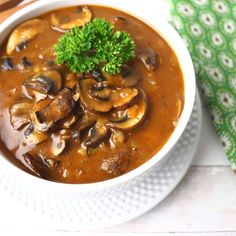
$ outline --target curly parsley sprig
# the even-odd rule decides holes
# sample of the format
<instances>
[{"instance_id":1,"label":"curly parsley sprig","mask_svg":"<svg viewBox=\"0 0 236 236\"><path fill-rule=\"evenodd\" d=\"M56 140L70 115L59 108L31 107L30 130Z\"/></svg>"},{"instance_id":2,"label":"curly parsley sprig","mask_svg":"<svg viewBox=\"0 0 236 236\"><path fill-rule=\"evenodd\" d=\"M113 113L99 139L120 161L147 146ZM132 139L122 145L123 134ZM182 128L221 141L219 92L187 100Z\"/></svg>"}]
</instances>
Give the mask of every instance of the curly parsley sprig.
<instances>
[{"instance_id":1,"label":"curly parsley sprig","mask_svg":"<svg viewBox=\"0 0 236 236\"><path fill-rule=\"evenodd\" d=\"M56 55L56 63L60 64L64 64L70 68L74 72L90 72L94 69L99 66L101 67L103 71L112 74L118 74L121 70L121 66L127 61L135 57L135 42L131 37L129 33L122 31L118 31L114 32L114 28L112 24L103 19L97 18L91 22L85 25L81 28L77 27L72 28L69 32L65 33L58 41L54 48Z\"/></svg>"}]
</instances>

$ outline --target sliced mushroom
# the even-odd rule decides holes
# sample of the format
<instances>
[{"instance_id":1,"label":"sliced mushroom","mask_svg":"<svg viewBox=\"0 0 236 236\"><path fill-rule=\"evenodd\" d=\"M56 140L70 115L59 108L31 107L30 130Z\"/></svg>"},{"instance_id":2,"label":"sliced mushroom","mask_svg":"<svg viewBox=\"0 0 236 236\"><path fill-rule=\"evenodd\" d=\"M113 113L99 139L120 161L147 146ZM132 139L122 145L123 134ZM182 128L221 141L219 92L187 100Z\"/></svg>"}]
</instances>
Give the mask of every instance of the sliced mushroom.
<instances>
[{"instance_id":1,"label":"sliced mushroom","mask_svg":"<svg viewBox=\"0 0 236 236\"><path fill-rule=\"evenodd\" d=\"M90 95L95 98L102 100L109 100L110 96L111 96L112 90L108 88L106 88L104 89L99 91L93 90L93 89L89 91L89 95Z\"/></svg>"},{"instance_id":2,"label":"sliced mushroom","mask_svg":"<svg viewBox=\"0 0 236 236\"><path fill-rule=\"evenodd\" d=\"M28 69L26 68L32 67L33 64L29 61L27 57L26 56L22 58L20 64L20 66L24 69Z\"/></svg>"},{"instance_id":3,"label":"sliced mushroom","mask_svg":"<svg viewBox=\"0 0 236 236\"><path fill-rule=\"evenodd\" d=\"M33 155L28 152L28 153L23 154L24 165L25 165L28 170L30 170L30 172L36 176L46 179L47 179L49 174L48 169L48 168L44 163L44 162L41 157L34 155Z\"/></svg>"},{"instance_id":4,"label":"sliced mushroom","mask_svg":"<svg viewBox=\"0 0 236 236\"><path fill-rule=\"evenodd\" d=\"M99 91L101 91L107 88L109 88L109 83L106 81L100 81L102 82L98 82L92 86L92 90Z\"/></svg>"},{"instance_id":5,"label":"sliced mushroom","mask_svg":"<svg viewBox=\"0 0 236 236\"><path fill-rule=\"evenodd\" d=\"M1 70L4 71L9 71L14 69L14 64L13 66L12 58L8 57L5 57L1 58Z\"/></svg>"},{"instance_id":6,"label":"sliced mushroom","mask_svg":"<svg viewBox=\"0 0 236 236\"><path fill-rule=\"evenodd\" d=\"M54 94L58 92L61 89L62 85L62 81L61 76L59 72L55 70L48 70L50 71L45 71L35 75L25 80L24 83L23 83L29 93L31 92L29 91L36 91L45 94Z\"/></svg>"},{"instance_id":7,"label":"sliced mushroom","mask_svg":"<svg viewBox=\"0 0 236 236\"><path fill-rule=\"evenodd\" d=\"M84 106L88 109L103 112L107 112L111 110L114 106L114 108L121 107L130 103L138 94L138 90L134 88L122 88L114 90L112 90L107 86L103 86L103 83L107 84L107 81L96 83L96 81L92 79L86 79L80 81L80 91L81 101Z\"/></svg>"},{"instance_id":8,"label":"sliced mushroom","mask_svg":"<svg viewBox=\"0 0 236 236\"><path fill-rule=\"evenodd\" d=\"M84 142L84 145L88 148L94 148L98 146L107 136L109 132L103 121L97 121L94 127L92 127L89 131L88 139Z\"/></svg>"},{"instance_id":9,"label":"sliced mushroom","mask_svg":"<svg viewBox=\"0 0 236 236\"><path fill-rule=\"evenodd\" d=\"M54 90L54 82L50 79L42 75L38 75L29 78L25 80L23 84L27 89L29 88L40 92L46 94L51 94Z\"/></svg>"},{"instance_id":10,"label":"sliced mushroom","mask_svg":"<svg viewBox=\"0 0 236 236\"><path fill-rule=\"evenodd\" d=\"M95 124L96 120L90 117L89 117L85 114L76 125L73 129L72 132L72 138L78 141L80 141L81 135L84 131L89 129L90 128Z\"/></svg>"},{"instance_id":11,"label":"sliced mushroom","mask_svg":"<svg viewBox=\"0 0 236 236\"><path fill-rule=\"evenodd\" d=\"M112 131L111 136L109 142L110 142L111 148L117 148L120 144L124 143L125 139L125 136L123 132L119 130L117 130L111 129L111 133Z\"/></svg>"},{"instance_id":12,"label":"sliced mushroom","mask_svg":"<svg viewBox=\"0 0 236 236\"><path fill-rule=\"evenodd\" d=\"M82 132L87 129L94 125L95 121L96 120L94 120L90 119L92 120L87 120L83 122L82 122L78 125L77 126L77 130L80 132Z\"/></svg>"},{"instance_id":13,"label":"sliced mushroom","mask_svg":"<svg viewBox=\"0 0 236 236\"><path fill-rule=\"evenodd\" d=\"M137 69L135 70L129 66L127 65L123 65L121 73L122 81L121 80L121 85L127 87L131 87L135 86L142 80L142 76L141 76L140 72L137 71Z\"/></svg>"},{"instance_id":14,"label":"sliced mushroom","mask_svg":"<svg viewBox=\"0 0 236 236\"><path fill-rule=\"evenodd\" d=\"M129 164L129 153L124 151L120 151L117 153L113 154L110 156L104 158L101 165L101 169L107 173L108 174L115 175L119 175L121 174L128 168Z\"/></svg>"},{"instance_id":15,"label":"sliced mushroom","mask_svg":"<svg viewBox=\"0 0 236 236\"><path fill-rule=\"evenodd\" d=\"M73 13L68 14L67 12L60 14L60 16L55 13L52 13L51 16L51 21L53 28L53 29L57 30L61 32L64 32L71 29L76 26L81 27L87 23L88 23L91 21L92 17L92 13L90 9L86 6L83 6L77 11Z\"/></svg>"},{"instance_id":16,"label":"sliced mushroom","mask_svg":"<svg viewBox=\"0 0 236 236\"><path fill-rule=\"evenodd\" d=\"M109 119L109 121L116 124L117 123L121 123L126 122L129 118L127 114L127 110L120 110L115 113L112 113L112 115Z\"/></svg>"},{"instance_id":17,"label":"sliced mushroom","mask_svg":"<svg viewBox=\"0 0 236 236\"><path fill-rule=\"evenodd\" d=\"M32 121L35 127L38 131L46 131L56 122L64 118L69 114L70 114L75 104L72 96L72 92L69 89L65 88L66 89L61 90L55 98L45 107L38 111L32 113Z\"/></svg>"},{"instance_id":18,"label":"sliced mushroom","mask_svg":"<svg viewBox=\"0 0 236 236\"><path fill-rule=\"evenodd\" d=\"M27 40L25 41L24 41L16 46L15 50L18 52L23 50L27 48L29 44L29 41Z\"/></svg>"},{"instance_id":19,"label":"sliced mushroom","mask_svg":"<svg viewBox=\"0 0 236 236\"><path fill-rule=\"evenodd\" d=\"M152 70L156 69L159 64L158 56L152 48L148 47L144 49L143 50L143 51L138 54L138 57L143 63L148 70Z\"/></svg>"},{"instance_id":20,"label":"sliced mushroom","mask_svg":"<svg viewBox=\"0 0 236 236\"><path fill-rule=\"evenodd\" d=\"M80 93L77 89L75 93L73 96L74 101L78 101L80 98Z\"/></svg>"},{"instance_id":21,"label":"sliced mushroom","mask_svg":"<svg viewBox=\"0 0 236 236\"><path fill-rule=\"evenodd\" d=\"M59 133L59 134L61 138L62 139L66 141L72 138L72 130L70 129L61 129Z\"/></svg>"},{"instance_id":22,"label":"sliced mushroom","mask_svg":"<svg viewBox=\"0 0 236 236\"><path fill-rule=\"evenodd\" d=\"M72 89L77 85L78 81L78 77L73 73L68 73L65 78L65 82L64 84L66 88Z\"/></svg>"},{"instance_id":23,"label":"sliced mushroom","mask_svg":"<svg viewBox=\"0 0 236 236\"><path fill-rule=\"evenodd\" d=\"M44 164L48 167L52 169L58 167L59 163L60 165L60 160L58 160L54 158L45 158L44 160Z\"/></svg>"},{"instance_id":24,"label":"sliced mushroom","mask_svg":"<svg viewBox=\"0 0 236 236\"><path fill-rule=\"evenodd\" d=\"M138 93L138 90L134 88L120 88L122 89L113 90L112 95L113 107L116 108L121 107L125 105L128 105L133 99L137 97Z\"/></svg>"},{"instance_id":25,"label":"sliced mushroom","mask_svg":"<svg viewBox=\"0 0 236 236\"><path fill-rule=\"evenodd\" d=\"M107 125L115 129L126 130L132 129L133 128L140 124L142 122L147 111L147 99L142 90L138 103L130 107L125 110L121 111L115 111L112 115L109 120L110 120Z\"/></svg>"},{"instance_id":26,"label":"sliced mushroom","mask_svg":"<svg viewBox=\"0 0 236 236\"><path fill-rule=\"evenodd\" d=\"M57 156L61 154L64 150L66 146L66 141L59 135L52 134L51 137L52 140L51 151L53 155L53 156Z\"/></svg>"},{"instance_id":27,"label":"sliced mushroom","mask_svg":"<svg viewBox=\"0 0 236 236\"><path fill-rule=\"evenodd\" d=\"M17 45L18 47L28 41L29 41L35 37L39 34L43 32L47 26L47 22L45 20L37 19L32 19L21 24L16 28L14 29L9 38L8 41L6 48L6 51L8 55L12 54L12 52L16 49ZM25 45L23 48L26 47Z\"/></svg>"},{"instance_id":28,"label":"sliced mushroom","mask_svg":"<svg viewBox=\"0 0 236 236\"><path fill-rule=\"evenodd\" d=\"M30 113L31 120L33 125L37 131L42 132L46 132L53 124L53 122L42 122L38 117L38 112L32 111L34 112Z\"/></svg>"},{"instance_id":29,"label":"sliced mushroom","mask_svg":"<svg viewBox=\"0 0 236 236\"><path fill-rule=\"evenodd\" d=\"M108 112L113 106L113 104L111 100L107 100L95 99L89 95L91 95L91 89L95 88L96 81L92 79L84 79L79 82L80 86L80 98L83 105L89 110L93 110L103 112Z\"/></svg>"},{"instance_id":30,"label":"sliced mushroom","mask_svg":"<svg viewBox=\"0 0 236 236\"><path fill-rule=\"evenodd\" d=\"M41 132L35 129L33 124L31 123L27 128L24 133L26 139L29 144L33 144L35 145L40 143L44 141L49 138L49 135L47 133L43 132Z\"/></svg>"},{"instance_id":31,"label":"sliced mushroom","mask_svg":"<svg viewBox=\"0 0 236 236\"><path fill-rule=\"evenodd\" d=\"M68 129L72 127L78 119L81 116L77 113L73 112L67 116L62 120L60 122L61 125L59 126L63 129Z\"/></svg>"},{"instance_id":32,"label":"sliced mushroom","mask_svg":"<svg viewBox=\"0 0 236 236\"><path fill-rule=\"evenodd\" d=\"M93 87L92 85L89 91L89 94L91 97L103 100L109 100L110 96L111 96L112 90L108 87L108 83L105 81L101 82L96 83Z\"/></svg>"},{"instance_id":33,"label":"sliced mushroom","mask_svg":"<svg viewBox=\"0 0 236 236\"><path fill-rule=\"evenodd\" d=\"M94 79L98 82L101 82L106 80L104 76L103 75L102 71L98 68L99 69L95 69L92 71L92 75Z\"/></svg>"},{"instance_id":34,"label":"sliced mushroom","mask_svg":"<svg viewBox=\"0 0 236 236\"><path fill-rule=\"evenodd\" d=\"M42 100L46 99L48 95L46 94L35 91L32 91L33 97L35 98L35 102L37 103L41 101Z\"/></svg>"},{"instance_id":35,"label":"sliced mushroom","mask_svg":"<svg viewBox=\"0 0 236 236\"><path fill-rule=\"evenodd\" d=\"M25 125L31 122L30 113L32 109L33 105L33 104L32 100L25 98L23 98L19 100L11 106L10 106L9 110L10 116L10 120L12 127L16 130L20 129L21 128Z\"/></svg>"}]
</instances>

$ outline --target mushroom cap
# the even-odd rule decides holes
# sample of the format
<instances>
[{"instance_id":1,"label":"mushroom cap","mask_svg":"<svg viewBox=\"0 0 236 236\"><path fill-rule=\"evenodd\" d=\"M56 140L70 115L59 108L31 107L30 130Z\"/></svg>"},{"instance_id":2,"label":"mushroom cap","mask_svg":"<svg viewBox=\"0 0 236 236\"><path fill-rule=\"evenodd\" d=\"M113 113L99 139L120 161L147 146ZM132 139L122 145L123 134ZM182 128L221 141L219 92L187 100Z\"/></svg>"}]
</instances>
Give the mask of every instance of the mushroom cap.
<instances>
[{"instance_id":1,"label":"mushroom cap","mask_svg":"<svg viewBox=\"0 0 236 236\"><path fill-rule=\"evenodd\" d=\"M66 88L62 90L61 90L53 100L47 105L43 108L38 111L34 112L32 112L31 117L33 123L35 127L38 131L42 131L44 132L48 130L53 124L69 115L74 107L75 103L72 96L73 96L72 92L68 89Z\"/></svg>"},{"instance_id":2,"label":"mushroom cap","mask_svg":"<svg viewBox=\"0 0 236 236\"><path fill-rule=\"evenodd\" d=\"M90 9L86 6L82 6L84 7L81 7L81 11L78 11L73 14L68 15L66 16L68 17L62 17L70 20L67 22L62 22L63 20L54 13L51 14L51 21L53 28L54 29L61 32L64 32L71 29L76 26L81 27L87 23L88 23L91 21L92 17L92 13ZM72 15L72 17L70 16Z\"/></svg>"},{"instance_id":3,"label":"mushroom cap","mask_svg":"<svg viewBox=\"0 0 236 236\"><path fill-rule=\"evenodd\" d=\"M80 86L80 99L83 105L89 110L93 110L103 112L107 112L111 110L113 106L112 101L110 100L104 100L96 99L90 96L89 90L97 83L96 80L92 79L84 79L79 82Z\"/></svg>"},{"instance_id":4,"label":"mushroom cap","mask_svg":"<svg viewBox=\"0 0 236 236\"><path fill-rule=\"evenodd\" d=\"M54 94L58 92L62 87L62 80L61 76L59 72L55 70L49 70L47 71L43 71L36 74L31 77L27 78L23 83L27 90L29 94L33 94L36 92L35 91L40 93L48 95L49 94Z\"/></svg>"},{"instance_id":5,"label":"mushroom cap","mask_svg":"<svg viewBox=\"0 0 236 236\"><path fill-rule=\"evenodd\" d=\"M61 154L64 150L66 146L66 141L59 135L52 134L51 136L52 142L51 147L51 151L53 155L53 156L57 156Z\"/></svg>"},{"instance_id":6,"label":"mushroom cap","mask_svg":"<svg viewBox=\"0 0 236 236\"><path fill-rule=\"evenodd\" d=\"M95 125L91 128L89 132L89 136L87 140L85 142L85 146L88 148L93 148L98 146L108 135L109 131L105 124L106 121L99 118Z\"/></svg>"},{"instance_id":7,"label":"mushroom cap","mask_svg":"<svg viewBox=\"0 0 236 236\"><path fill-rule=\"evenodd\" d=\"M108 87L105 87L98 90L96 85L99 84L93 79L85 79L80 81L80 91L81 101L84 106L89 110L92 110L102 112L107 112L111 110L112 108L116 108L121 107L130 103L137 96L139 92L136 88L126 88L112 89Z\"/></svg>"},{"instance_id":8,"label":"mushroom cap","mask_svg":"<svg viewBox=\"0 0 236 236\"><path fill-rule=\"evenodd\" d=\"M122 88L120 89L114 90L114 92L112 94L113 106L115 108L121 107L127 105L135 99L139 92L138 89L134 88Z\"/></svg>"},{"instance_id":9,"label":"mushroom cap","mask_svg":"<svg viewBox=\"0 0 236 236\"><path fill-rule=\"evenodd\" d=\"M23 155L23 159L25 167L34 175L42 178L47 179L49 174L48 167L49 166L45 165L45 160L42 158L38 156L32 155L32 154L28 152L24 154Z\"/></svg>"},{"instance_id":10,"label":"mushroom cap","mask_svg":"<svg viewBox=\"0 0 236 236\"><path fill-rule=\"evenodd\" d=\"M6 48L6 51L8 55L12 54L16 47L21 44L32 39L43 31L47 26L48 25L46 21L45 20L37 19L32 19L21 24L13 30L8 40Z\"/></svg>"},{"instance_id":11,"label":"mushroom cap","mask_svg":"<svg viewBox=\"0 0 236 236\"><path fill-rule=\"evenodd\" d=\"M45 132L41 132L35 129L33 124L31 122L25 131L24 134L26 139L29 144L33 144L35 145L40 143L44 141L49 138L49 135Z\"/></svg>"},{"instance_id":12,"label":"mushroom cap","mask_svg":"<svg viewBox=\"0 0 236 236\"><path fill-rule=\"evenodd\" d=\"M142 122L147 112L148 104L147 98L143 91L140 90L140 94L139 101L135 104L131 106L124 110L119 110L112 113L113 118L112 116L109 120L110 120L107 125L109 127L116 129L125 130L129 130L134 128Z\"/></svg>"},{"instance_id":13,"label":"mushroom cap","mask_svg":"<svg viewBox=\"0 0 236 236\"><path fill-rule=\"evenodd\" d=\"M30 123L30 113L33 107L33 103L31 99L25 98L23 98L19 100L11 106L10 106L9 110L10 116L10 120L12 127L16 130L20 129L21 128L25 125L29 123Z\"/></svg>"}]
</instances>

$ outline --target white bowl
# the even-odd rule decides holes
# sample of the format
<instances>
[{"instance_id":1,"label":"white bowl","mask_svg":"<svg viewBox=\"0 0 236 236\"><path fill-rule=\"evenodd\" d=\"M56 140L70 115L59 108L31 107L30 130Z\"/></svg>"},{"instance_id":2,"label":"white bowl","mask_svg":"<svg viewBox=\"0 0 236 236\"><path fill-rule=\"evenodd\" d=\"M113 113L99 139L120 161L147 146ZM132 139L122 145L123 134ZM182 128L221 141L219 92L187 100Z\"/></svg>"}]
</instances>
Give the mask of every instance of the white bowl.
<instances>
[{"instance_id":1,"label":"white bowl","mask_svg":"<svg viewBox=\"0 0 236 236\"><path fill-rule=\"evenodd\" d=\"M127 188L141 180L147 173L155 168L169 158L170 154L183 132L189 120L193 108L195 97L195 91L196 87L195 82L195 75L193 65L188 51L182 39L169 23L151 14L145 14L143 7L132 7L133 3L128 4L129 1L125 0L114 1L108 0L55 0L51 1L40 1L32 4L19 11L10 17L0 25L0 45L15 26L26 20L37 16L52 10L64 7L87 4L85 5L101 5L119 9L132 15L146 23L159 33L168 43L175 53L181 67L184 79L184 95L185 101L182 113L177 126L169 139L159 152L154 155L151 159L139 167L119 177L101 182L88 184L69 184L57 183L41 179L33 176L15 166L2 154L0 158L0 167L21 179L30 186L37 186L38 189L45 190L65 192L79 192L80 196L86 197L90 195L98 194L100 195L107 194L107 192L115 192L122 188Z\"/></svg>"}]
</instances>

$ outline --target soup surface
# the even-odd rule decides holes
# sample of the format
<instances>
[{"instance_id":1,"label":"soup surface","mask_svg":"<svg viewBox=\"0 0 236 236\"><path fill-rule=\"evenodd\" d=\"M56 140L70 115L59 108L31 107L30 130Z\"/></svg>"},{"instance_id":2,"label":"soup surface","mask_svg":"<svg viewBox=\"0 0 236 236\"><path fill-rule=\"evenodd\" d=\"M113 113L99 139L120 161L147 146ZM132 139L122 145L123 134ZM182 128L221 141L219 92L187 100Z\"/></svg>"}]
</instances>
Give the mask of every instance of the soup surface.
<instances>
[{"instance_id":1,"label":"soup surface","mask_svg":"<svg viewBox=\"0 0 236 236\"><path fill-rule=\"evenodd\" d=\"M0 124L1 150L15 165L32 174L48 180L67 183L90 183L110 179L133 170L147 161L155 155L167 141L175 128L182 110L184 99L184 90L182 73L174 52L160 35L147 25L134 17L115 9L97 6L84 6L57 10L40 16L18 28L15 38L9 38L1 45L0 58ZM90 21L91 19L102 18L114 24L114 30L125 31L130 34L136 45L136 57L123 65L121 72L115 75L101 72L99 68L89 73L74 73L65 65L55 63L55 57L54 46L62 35L74 24L79 26ZM23 30L28 36L24 36Z\"/></svg>"}]
</instances>

